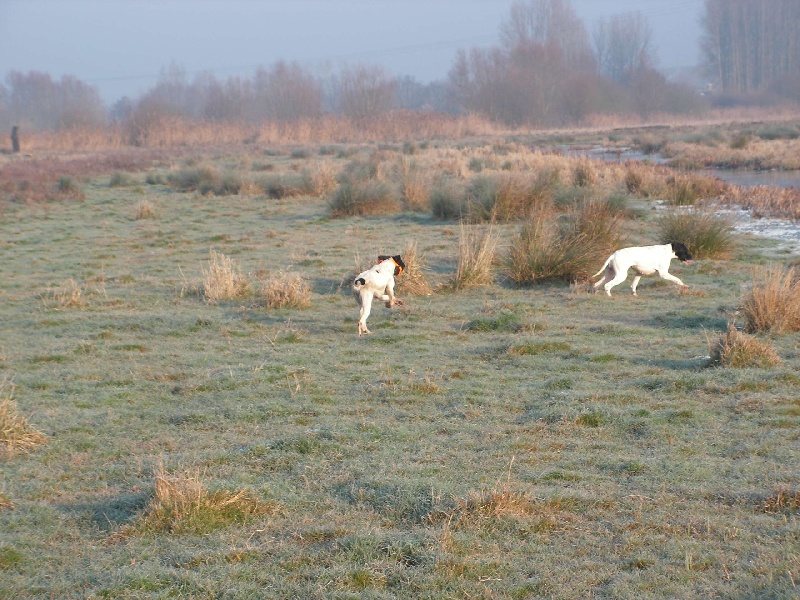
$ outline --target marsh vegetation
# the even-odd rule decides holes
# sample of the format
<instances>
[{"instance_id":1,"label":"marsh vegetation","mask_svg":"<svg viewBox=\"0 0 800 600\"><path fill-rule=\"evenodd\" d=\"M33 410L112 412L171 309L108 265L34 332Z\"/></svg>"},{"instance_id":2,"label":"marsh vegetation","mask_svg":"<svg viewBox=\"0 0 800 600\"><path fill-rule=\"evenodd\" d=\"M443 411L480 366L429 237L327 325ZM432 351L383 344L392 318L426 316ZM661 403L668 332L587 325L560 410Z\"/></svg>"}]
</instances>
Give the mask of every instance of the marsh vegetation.
<instances>
[{"instance_id":1,"label":"marsh vegetation","mask_svg":"<svg viewBox=\"0 0 800 600\"><path fill-rule=\"evenodd\" d=\"M57 154L1 163L0 283L0 443L15 450L0 454L0 595L17 598L246 597L584 598L589 597L794 597L799 579L800 356L796 334L797 260L772 241L737 235L713 207L729 198L772 198L655 164L608 163L551 152L555 138L515 136L409 142L221 147L97 154L89 159ZM615 245L656 243L683 236L699 260L674 267L688 291L645 277L638 298L589 294L589 279ZM405 254L409 279L397 279L403 307L374 306L370 336L358 337L349 275L381 254ZM762 319L781 310L787 315L778 326ZM69 190L60 190L63 175L73 178Z\"/></svg>"}]
</instances>

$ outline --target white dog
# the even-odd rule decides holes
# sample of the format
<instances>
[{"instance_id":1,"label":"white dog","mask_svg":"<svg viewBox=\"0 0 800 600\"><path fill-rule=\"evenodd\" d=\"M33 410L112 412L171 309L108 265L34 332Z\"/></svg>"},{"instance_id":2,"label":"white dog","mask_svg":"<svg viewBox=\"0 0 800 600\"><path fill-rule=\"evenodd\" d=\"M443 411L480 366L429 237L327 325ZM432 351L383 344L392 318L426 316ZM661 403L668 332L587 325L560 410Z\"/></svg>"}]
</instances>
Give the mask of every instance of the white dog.
<instances>
[{"instance_id":1,"label":"white dog","mask_svg":"<svg viewBox=\"0 0 800 600\"><path fill-rule=\"evenodd\" d=\"M634 296L638 295L636 289L642 275L657 273L664 279L671 281L682 286L686 286L680 279L667 272L671 259L676 258L685 263L691 263L692 257L685 245L679 242L672 242L671 244L624 248L616 251L608 258L603 266L593 277L604 273L603 278L594 284L595 291L602 285L607 295L611 297L611 288L623 282L627 278L628 270L632 268L636 274L631 287Z\"/></svg>"},{"instance_id":2,"label":"white dog","mask_svg":"<svg viewBox=\"0 0 800 600\"><path fill-rule=\"evenodd\" d=\"M394 296L394 277L399 275L403 272L405 265L400 255L393 256L378 256L379 263L368 270L361 273L355 278L353 285L354 296L360 307L360 311L358 323L358 337L363 333L370 334L366 324L367 319L370 313L373 299L376 295L386 303L386 307L390 308L395 304L402 305L401 301Z\"/></svg>"}]
</instances>

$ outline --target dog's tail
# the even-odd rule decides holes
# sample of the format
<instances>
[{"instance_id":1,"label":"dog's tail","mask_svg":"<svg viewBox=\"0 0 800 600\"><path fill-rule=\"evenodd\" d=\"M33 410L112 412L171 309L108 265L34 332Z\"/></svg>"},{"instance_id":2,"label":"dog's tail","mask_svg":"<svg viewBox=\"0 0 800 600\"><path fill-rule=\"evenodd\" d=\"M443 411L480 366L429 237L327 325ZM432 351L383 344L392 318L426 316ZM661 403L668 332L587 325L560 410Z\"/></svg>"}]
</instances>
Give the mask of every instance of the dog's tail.
<instances>
[{"instance_id":1,"label":"dog's tail","mask_svg":"<svg viewBox=\"0 0 800 600\"><path fill-rule=\"evenodd\" d=\"M592 276L592 278L595 278L602 274L606 269L611 261L613 257L613 253L605 262L601 268L597 273Z\"/></svg>"}]
</instances>

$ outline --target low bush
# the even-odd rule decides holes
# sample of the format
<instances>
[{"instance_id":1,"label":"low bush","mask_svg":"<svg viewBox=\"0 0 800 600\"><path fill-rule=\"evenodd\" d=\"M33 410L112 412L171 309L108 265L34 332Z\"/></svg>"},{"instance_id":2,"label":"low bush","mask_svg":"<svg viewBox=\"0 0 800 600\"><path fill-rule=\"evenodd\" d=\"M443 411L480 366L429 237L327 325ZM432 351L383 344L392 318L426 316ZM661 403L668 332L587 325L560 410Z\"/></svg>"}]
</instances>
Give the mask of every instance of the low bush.
<instances>
[{"instance_id":1,"label":"low bush","mask_svg":"<svg viewBox=\"0 0 800 600\"><path fill-rule=\"evenodd\" d=\"M750 333L759 332L785 333L800 331L800 273L794 268L773 267L759 268L754 271L750 290L745 294L742 304L742 311L746 320L746 331Z\"/></svg>"}]
</instances>

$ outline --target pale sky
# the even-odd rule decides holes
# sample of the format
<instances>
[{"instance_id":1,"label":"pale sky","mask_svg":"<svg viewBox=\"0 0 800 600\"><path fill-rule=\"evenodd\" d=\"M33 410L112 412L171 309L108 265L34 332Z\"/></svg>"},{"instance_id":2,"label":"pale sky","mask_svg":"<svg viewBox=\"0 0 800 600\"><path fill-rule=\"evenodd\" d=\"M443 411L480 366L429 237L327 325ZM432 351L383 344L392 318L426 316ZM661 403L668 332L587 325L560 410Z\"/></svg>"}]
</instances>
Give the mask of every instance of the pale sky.
<instances>
[{"instance_id":1,"label":"pale sky","mask_svg":"<svg viewBox=\"0 0 800 600\"><path fill-rule=\"evenodd\" d=\"M221 81L232 75L251 77L258 66L268 67L279 60L298 62L316 73L335 72L347 63L381 64L392 74L413 76L422 83L445 79L458 50L498 45L500 24L508 19L512 0L0 0L0 78L4 81L10 70L47 72L55 79L68 74L96 87L109 105L125 95L134 98L154 85L162 69L174 63L186 69L190 81L195 73L210 72ZM658 67L666 71L696 65L703 0L570 0L590 34L598 18L634 11L642 12L651 26Z\"/></svg>"}]
</instances>

